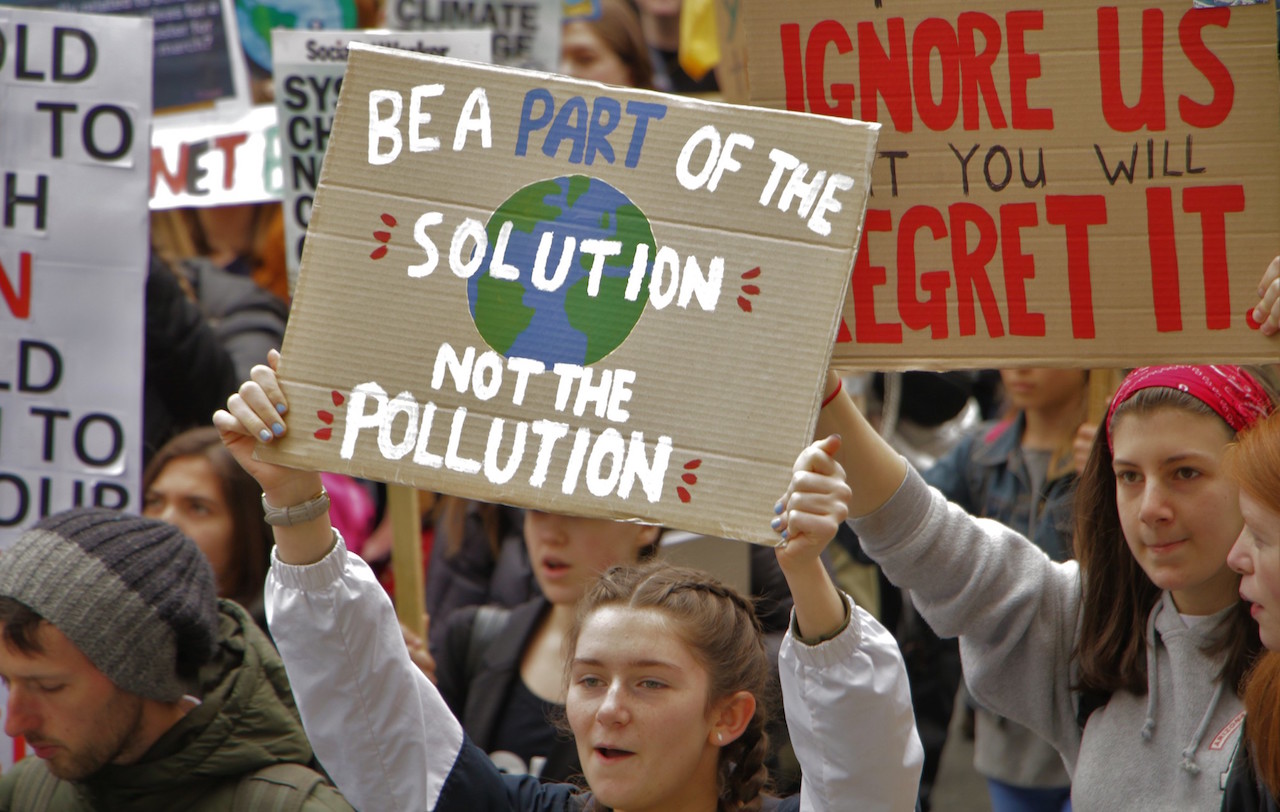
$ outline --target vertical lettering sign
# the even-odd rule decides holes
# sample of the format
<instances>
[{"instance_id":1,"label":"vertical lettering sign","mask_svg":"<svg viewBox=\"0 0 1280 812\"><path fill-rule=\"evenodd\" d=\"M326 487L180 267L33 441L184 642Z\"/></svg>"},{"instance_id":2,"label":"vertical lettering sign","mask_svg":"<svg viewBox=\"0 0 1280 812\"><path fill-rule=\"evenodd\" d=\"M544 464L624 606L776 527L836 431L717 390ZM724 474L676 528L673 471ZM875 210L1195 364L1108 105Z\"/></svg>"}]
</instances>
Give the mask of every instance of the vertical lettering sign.
<instances>
[{"instance_id":1,"label":"vertical lettering sign","mask_svg":"<svg viewBox=\"0 0 1280 812\"><path fill-rule=\"evenodd\" d=\"M1190 0L1105 6L1073 0L1038 8L996 0L973 3L891 0L793 3L746 0L752 100L771 107L884 122L864 233L834 359L843 367L990 366L1020 363L1109 366L1157 362L1274 361L1275 349L1248 320L1258 278L1277 249L1280 185L1280 81L1277 70L1275 12L1271 5L1194 9Z\"/></svg>"},{"instance_id":2,"label":"vertical lettering sign","mask_svg":"<svg viewBox=\"0 0 1280 812\"><path fill-rule=\"evenodd\" d=\"M472 2L457 2L453 0L386 0L387 16L391 28L406 31L453 29L486 29L492 32L492 58L495 63L507 66L552 71L558 68L560 52L560 31L565 0L476 0Z\"/></svg>"},{"instance_id":3,"label":"vertical lettering sign","mask_svg":"<svg viewBox=\"0 0 1280 812\"><path fill-rule=\"evenodd\" d=\"M0 298L0 548L13 541L24 526L50 513L76 505L137 509L140 473L144 282L148 263L147 162L151 104L151 20L0 7Z\"/></svg>"},{"instance_id":4,"label":"vertical lettering sign","mask_svg":"<svg viewBox=\"0 0 1280 812\"><path fill-rule=\"evenodd\" d=\"M292 413L290 436L258 453L293 466L339 471L482 499L585 515L646 520L719 536L770 542L772 506L789 481L791 463L809 439L860 224L877 131L876 125L712 103L353 44L312 213L280 371Z\"/></svg>"},{"instance_id":5,"label":"vertical lettering sign","mask_svg":"<svg viewBox=\"0 0 1280 812\"><path fill-rule=\"evenodd\" d=\"M272 36L275 96L281 132L280 144L283 169L286 253L286 263L291 291L295 286L305 233L345 69L349 42L356 41L440 56L484 62L491 61L491 36L488 31L470 30L405 33L380 33L361 31L308 31L275 29Z\"/></svg>"}]
</instances>

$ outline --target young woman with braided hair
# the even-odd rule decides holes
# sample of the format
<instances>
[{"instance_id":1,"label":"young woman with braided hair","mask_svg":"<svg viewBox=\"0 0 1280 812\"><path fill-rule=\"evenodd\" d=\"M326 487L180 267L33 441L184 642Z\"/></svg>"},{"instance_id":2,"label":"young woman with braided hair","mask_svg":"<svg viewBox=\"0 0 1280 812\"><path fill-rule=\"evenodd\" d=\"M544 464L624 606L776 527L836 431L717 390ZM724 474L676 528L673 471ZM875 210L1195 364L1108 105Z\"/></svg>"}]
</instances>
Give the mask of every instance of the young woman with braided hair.
<instances>
[{"instance_id":1,"label":"young woman with braided hair","mask_svg":"<svg viewBox=\"0 0 1280 812\"><path fill-rule=\"evenodd\" d=\"M349 555L328 522L318 475L253 460L253 443L284 435L287 404L275 378L276 353L213 418L228 448L262 486L267 507L274 516L276 546L266 591L269 620L316 754L352 805L365 810L540 812L741 812L745 810L900 810L914 807L922 759L901 656L887 631L835 587L818 557L847 515L850 492L835 457L841 440L831 436L800 453L788 491L778 503L774 528L782 535L777 557L795 600L792 624L778 658L789 733L804 773L800 796L779 801L765 797L765 681L769 666L751 604L704 573L655 564L611 570L584 598L566 646L566 719L575 739L587 788L542 783L530 776L501 775L481 750L470 743L434 687L409 660L389 601L360 559Z\"/></svg>"}]
</instances>

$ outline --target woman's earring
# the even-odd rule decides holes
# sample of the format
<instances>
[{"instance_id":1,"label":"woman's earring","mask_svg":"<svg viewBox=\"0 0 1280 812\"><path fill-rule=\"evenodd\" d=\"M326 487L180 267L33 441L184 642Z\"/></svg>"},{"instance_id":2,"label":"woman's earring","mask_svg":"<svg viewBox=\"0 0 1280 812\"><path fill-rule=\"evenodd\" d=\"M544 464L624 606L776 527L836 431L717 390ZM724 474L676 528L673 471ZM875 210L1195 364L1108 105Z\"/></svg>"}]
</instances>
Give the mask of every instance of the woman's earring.
<instances>
[{"instance_id":1,"label":"woman's earring","mask_svg":"<svg viewBox=\"0 0 1280 812\"><path fill-rule=\"evenodd\" d=\"M723 733L718 731L717 736L717 740L718 744L723 744Z\"/></svg>"}]
</instances>

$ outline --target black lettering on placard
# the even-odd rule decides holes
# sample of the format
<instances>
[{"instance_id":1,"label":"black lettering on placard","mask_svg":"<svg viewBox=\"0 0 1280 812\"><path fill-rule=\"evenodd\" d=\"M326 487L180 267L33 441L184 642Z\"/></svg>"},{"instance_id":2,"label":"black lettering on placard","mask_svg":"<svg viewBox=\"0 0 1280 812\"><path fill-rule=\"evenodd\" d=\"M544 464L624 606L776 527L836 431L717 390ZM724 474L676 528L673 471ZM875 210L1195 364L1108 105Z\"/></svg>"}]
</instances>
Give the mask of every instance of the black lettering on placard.
<instances>
[{"instance_id":1,"label":"black lettering on placard","mask_svg":"<svg viewBox=\"0 0 1280 812\"><path fill-rule=\"evenodd\" d=\"M52 345L41 341L24 339L19 341L18 392L33 394L41 394L51 392L60 384L63 367L61 353ZM33 381L33 370L39 370L46 373L41 381ZM43 356L43 364L37 365L38 359L35 352Z\"/></svg>"},{"instance_id":2,"label":"black lettering on placard","mask_svg":"<svg viewBox=\"0 0 1280 812\"><path fill-rule=\"evenodd\" d=\"M97 54L96 43L90 34L80 29L56 26L53 30L53 81L69 83L81 82L89 78L96 68ZM68 71L66 65L68 51L68 39L78 40L82 49L83 59L79 67L73 71Z\"/></svg>"},{"instance_id":3,"label":"black lettering on placard","mask_svg":"<svg viewBox=\"0 0 1280 812\"><path fill-rule=\"evenodd\" d=\"M102 413L91 413L86 415L77 422L74 434L74 448L76 456L83 464L97 466L107 466L116 461L123 452L124 446L124 430L120 423L110 415ZM95 456L91 454L88 435L95 425L105 426L109 434L108 452L103 456ZM100 437L102 432L94 432Z\"/></svg>"},{"instance_id":4,"label":"black lettering on placard","mask_svg":"<svg viewBox=\"0 0 1280 812\"><path fill-rule=\"evenodd\" d=\"M46 230L48 202L48 177L42 174L37 176L35 192L19 191L17 172L7 172L4 177L3 222L5 228L15 228L17 210L19 206L33 206L35 230L42 231Z\"/></svg>"},{"instance_id":5,"label":"black lettering on placard","mask_svg":"<svg viewBox=\"0 0 1280 812\"><path fill-rule=\"evenodd\" d=\"M0 512L0 528L17 527L64 509L86 505L86 501L93 506L122 511L129 506L129 494L126 488L116 482L108 481L87 482L79 479L58 479L48 476L39 477L35 483L30 483L20 475L7 472L0 472L0 505L14 504L10 513ZM55 493L55 484L57 489L68 488L66 503L62 504L62 494ZM37 500L36 515L32 516L33 489Z\"/></svg>"},{"instance_id":6,"label":"black lettering on placard","mask_svg":"<svg viewBox=\"0 0 1280 812\"><path fill-rule=\"evenodd\" d=\"M33 33L27 24L18 24L14 31L13 68L14 78L19 81L43 81L47 78L53 82L70 84L85 81L93 75L97 62L97 51L96 42L91 34L81 29L54 25L51 34L51 64L48 72L30 64L30 38ZM4 70L8 54L8 42L0 32L0 70Z\"/></svg>"}]
</instances>

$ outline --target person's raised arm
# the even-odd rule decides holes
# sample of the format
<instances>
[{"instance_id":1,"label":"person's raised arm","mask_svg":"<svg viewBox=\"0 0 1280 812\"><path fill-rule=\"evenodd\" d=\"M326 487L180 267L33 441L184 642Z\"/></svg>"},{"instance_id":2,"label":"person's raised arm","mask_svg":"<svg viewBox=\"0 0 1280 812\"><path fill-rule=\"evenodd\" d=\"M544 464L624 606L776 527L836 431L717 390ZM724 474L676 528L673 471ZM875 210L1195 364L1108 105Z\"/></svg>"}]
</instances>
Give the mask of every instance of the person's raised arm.
<instances>
[{"instance_id":1,"label":"person's raised arm","mask_svg":"<svg viewBox=\"0 0 1280 812\"><path fill-rule=\"evenodd\" d=\"M870 514L885 503L901 485L906 473L906 464L901 455L884 440L867 421L845 390L837 373L829 370L827 374L823 402L818 421L816 436L823 437L832 434L841 434L842 441L834 455L835 460L843 467L847 481L852 490L849 506L850 515L856 517Z\"/></svg>"},{"instance_id":2,"label":"person's raised arm","mask_svg":"<svg viewBox=\"0 0 1280 812\"><path fill-rule=\"evenodd\" d=\"M227 448L261 486L268 506L282 510L293 508L292 523L274 526L276 546L265 589L268 621L284 663L304 726L318 758L352 805L360 809L435 810L449 780L501 788L501 784L455 769L464 748L464 732L426 676L412 663L390 601L366 564L345 548L316 499L322 488L319 474L255 460L252 456L255 441L270 442L287 434L287 403L275 377L280 355L272 351L266 365L255 366L247 382L213 418ZM465 762L483 768L483 755ZM314 513L305 506L317 503Z\"/></svg>"},{"instance_id":3,"label":"person's raised arm","mask_svg":"<svg viewBox=\"0 0 1280 812\"><path fill-rule=\"evenodd\" d=\"M283 509L304 505L319 497L322 491L321 477L318 472L298 470L254 459L252 455L256 441L268 443L286 433L287 402L275 376L281 355L273 349L268 355L268 364L253 366L250 380L228 399L227 406L213 414L213 422L220 432L224 444L242 467L258 481L267 504L274 508ZM277 557L284 563L298 565L312 564L324 558L333 547L334 540L327 509L306 521L274 527Z\"/></svg>"},{"instance_id":4,"label":"person's raised arm","mask_svg":"<svg viewBox=\"0 0 1280 812\"><path fill-rule=\"evenodd\" d=\"M848 515L851 493L843 466L837 461L842 448L841 437L832 435L806 448L797 459L789 489L779 502L773 526L781 534L776 556L794 598L794 624L783 644L779 665L788 728L803 770L802 809L900 810L912 808L924 757L914 722L905 667L894 639L873 617L839 592L818 558Z\"/></svg>"}]
</instances>

